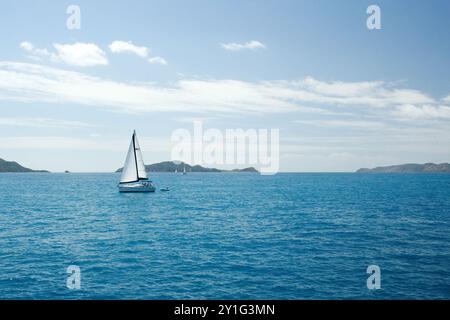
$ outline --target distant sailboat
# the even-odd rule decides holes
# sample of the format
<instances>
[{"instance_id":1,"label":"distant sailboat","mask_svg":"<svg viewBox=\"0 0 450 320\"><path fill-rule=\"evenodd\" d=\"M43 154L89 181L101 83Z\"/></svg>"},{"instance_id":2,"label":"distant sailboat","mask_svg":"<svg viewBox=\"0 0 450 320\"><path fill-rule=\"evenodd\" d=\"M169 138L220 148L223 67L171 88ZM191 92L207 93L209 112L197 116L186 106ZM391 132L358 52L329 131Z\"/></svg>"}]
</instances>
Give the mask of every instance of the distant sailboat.
<instances>
[{"instance_id":1,"label":"distant sailboat","mask_svg":"<svg viewBox=\"0 0 450 320\"><path fill-rule=\"evenodd\" d=\"M184 165L183 169L183 173L181 174L186 175L186 168Z\"/></svg>"},{"instance_id":2,"label":"distant sailboat","mask_svg":"<svg viewBox=\"0 0 450 320\"><path fill-rule=\"evenodd\" d=\"M137 138L136 133L134 130L132 137L123 169L119 185L118 186L120 192L154 192L155 188L150 180L148 179L145 167L141 150Z\"/></svg>"}]
</instances>

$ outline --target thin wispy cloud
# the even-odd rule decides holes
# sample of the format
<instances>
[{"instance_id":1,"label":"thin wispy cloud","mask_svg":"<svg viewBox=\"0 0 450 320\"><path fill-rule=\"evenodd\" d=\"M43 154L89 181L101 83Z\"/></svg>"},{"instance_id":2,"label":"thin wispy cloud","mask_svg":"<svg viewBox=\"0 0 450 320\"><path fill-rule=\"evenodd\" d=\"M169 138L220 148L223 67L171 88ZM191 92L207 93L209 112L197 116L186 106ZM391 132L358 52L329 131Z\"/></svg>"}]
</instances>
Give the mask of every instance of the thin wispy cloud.
<instances>
[{"instance_id":1,"label":"thin wispy cloud","mask_svg":"<svg viewBox=\"0 0 450 320\"><path fill-rule=\"evenodd\" d=\"M414 120L419 119L446 119L450 120L450 106L440 105L427 105L417 106L408 104L406 105L402 105L396 108L395 112L394 112L397 117L401 118Z\"/></svg>"},{"instance_id":2,"label":"thin wispy cloud","mask_svg":"<svg viewBox=\"0 0 450 320\"><path fill-rule=\"evenodd\" d=\"M168 64L166 60L164 58L156 56L157 57L152 57L148 59L148 62L152 64L157 64L166 65Z\"/></svg>"},{"instance_id":3,"label":"thin wispy cloud","mask_svg":"<svg viewBox=\"0 0 450 320\"><path fill-rule=\"evenodd\" d=\"M60 136L13 136L9 137L0 137L0 149L21 149L60 150L82 150L87 151L91 150L98 151L112 151L123 152L127 150L129 143L129 139L119 139L115 138L103 139L99 139L99 136L91 136L88 138ZM166 137L154 136L150 137L144 136L139 136L139 142L142 148L156 152L166 152L170 151L170 137Z\"/></svg>"},{"instance_id":4,"label":"thin wispy cloud","mask_svg":"<svg viewBox=\"0 0 450 320\"><path fill-rule=\"evenodd\" d=\"M230 51L234 51L249 50L266 49L266 45L258 41L254 40L244 43L234 43L236 42L228 43L221 43L220 46L224 49Z\"/></svg>"},{"instance_id":5,"label":"thin wispy cloud","mask_svg":"<svg viewBox=\"0 0 450 320\"><path fill-rule=\"evenodd\" d=\"M130 41L123 41L117 40L112 42L109 46L110 51L114 53L125 53L137 55L138 57L146 59L150 64L156 64L167 65L167 61L163 58L158 56L151 56L149 47L142 46L138 46L134 44Z\"/></svg>"},{"instance_id":6,"label":"thin wispy cloud","mask_svg":"<svg viewBox=\"0 0 450 320\"><path fill-rule=\"evenodd\" d=\"M396 105L409 104L431 104L435 103L435 99L417 90L393 87L393 84L380 81L349 82L337 81L326 82L317 80L311 77L306 77L305 79L295 82L294 85L302 89L304 95L304 99L321 103L328 103L336 105L356 105L382 108Z\"/></svg>"},{"instance_id":7,"label":"thin wispy cloud","mask_svg":"<svg viewBox=\"0 0 450 320\"><path fill-rule=\"evenodd\" d=\"M323 82L310 77L294 81L276 81L250 82L234 80L181 80L169 85L161 85L120 82L93 76L87 74L37 64L2 61L0 65L0 99L28 102L67 103L75 103L100 108L108 108L116 111L137 113L158 112L226 113L243 114L247 113L262 114L288 112L303 112L321 114L334 113L351 108L355 110L373 110L383 116L393 117L400 114L410 113L419 118L428 119L448 119L448 106L438 101L421 91L395 87L391 84L380 81L370 82Z\"/></svg>"},{"instance_id":8,"label":"thin wispy cloud","mask_svg":"<svg viewBox=\"0 0 450 320\"><path fill-rule=\"evenodd\" d=\"M218 119L215 117L178 117L174 119L175 121L183 123L189 123L191 124L196 121L200 121L203 123L216 119Z\"/></svg>"},{"instance_id":9,"label":"thin wispy cloud","mask_svg":"<svg viewBox=\"0 0 450 320\"><path fill-rule=\"evenodd\" d=\"M35 64L10 62L0 62L0 99L28 102L67 103L76 103L101 108L107 108L123 112L183 112L204 113L216 112L225 113L267 113L291 111L298 109L297 105L267 91L268 84L256 84L232 80L186 80L178 81L170 86L119 82L92 76L84 73L64 70L57 68Z\"/></svg>"},{"instance_id":10,"label":"thin wispy cloud","mask_svg":"<svg viewBox=\"0 0 450 320\"><path fill-rule=\"evenodd\" d=\"M329 120L317 119L315 120L295 120L294 123L304 125L322 127L333 127L346 129L350 128L377 129L377 130L386 125L382 122L378 121L366 121L349 119L343 120Z\"/></svg>"},{"instance_id":11,"label":"thin wispy cloud","mask_svg":"<svg viewBox=\"0 0 450 320\"><path fill-rule=\"evenodd\" d=\"M77 121L50 118L34 117L33 118L27 117L0 117L0 127L4 126L23 127L48 128L89 128L98 127L98 125Z\"/></svg>"}]
</instances>

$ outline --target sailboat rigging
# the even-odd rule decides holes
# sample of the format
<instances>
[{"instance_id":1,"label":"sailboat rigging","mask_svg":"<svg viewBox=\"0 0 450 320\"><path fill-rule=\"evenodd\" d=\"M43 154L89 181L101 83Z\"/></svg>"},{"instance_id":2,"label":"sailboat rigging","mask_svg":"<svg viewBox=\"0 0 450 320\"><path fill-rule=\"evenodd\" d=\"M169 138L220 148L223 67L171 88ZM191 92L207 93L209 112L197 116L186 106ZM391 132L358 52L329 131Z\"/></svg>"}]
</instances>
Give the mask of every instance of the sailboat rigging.
<instances>
[{"instance_id":1,"label":"sailboat rigging","mask_svg":"<svg viewBox=\"0 0 450 320\"><path fill-rule=\"evenodd\" d=\"M150 180L148 179L139 142L138 142L136 133L134 130L132 137L125 162L122 172L120 182L118 186L120 192L154 192L155 188Z\"/></svg>"}]
</instances>

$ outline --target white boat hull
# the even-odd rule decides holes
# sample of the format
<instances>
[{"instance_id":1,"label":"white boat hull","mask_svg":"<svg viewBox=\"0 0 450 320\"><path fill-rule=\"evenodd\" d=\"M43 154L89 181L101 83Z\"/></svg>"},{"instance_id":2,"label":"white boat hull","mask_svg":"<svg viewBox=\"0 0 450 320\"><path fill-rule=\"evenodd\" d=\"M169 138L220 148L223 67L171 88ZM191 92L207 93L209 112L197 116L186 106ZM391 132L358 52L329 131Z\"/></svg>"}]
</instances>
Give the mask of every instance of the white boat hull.
<instances>
[{"instance_id":1,"label":"white boat hull","mask_svg":"<svg viewBox=\"0 0 450 320\"><path fill-rule=\"evenodd\" d=\"M140 181L140 182L125 183L121 183L118 185L119 191L120 192L155 192L156 189L150 181L146 181L144 182Z\"/></svg>"}]
</instances>

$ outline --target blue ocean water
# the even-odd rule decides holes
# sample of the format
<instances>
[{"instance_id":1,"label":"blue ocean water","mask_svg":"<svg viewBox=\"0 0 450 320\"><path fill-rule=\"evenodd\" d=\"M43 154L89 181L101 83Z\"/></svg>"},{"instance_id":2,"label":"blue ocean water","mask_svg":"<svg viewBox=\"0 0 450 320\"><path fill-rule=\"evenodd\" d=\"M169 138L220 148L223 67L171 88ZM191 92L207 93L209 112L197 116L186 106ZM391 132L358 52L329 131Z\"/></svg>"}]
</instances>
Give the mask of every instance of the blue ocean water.
<instances>
[{"instance_id":1,"label":"blue ocean water","mask_svg":"<svg viewBox=\"0 0 450 320\"><path fill-rule=\"evenodd\" d=\"M281 174L270 176L242 173L195 173L183 176L169 173L154 173L151 178L159 188L168 186L172 191L149 194L119 194L116 187L119 176L115 174L0 174L0 298L5 299L450 299L450 174ZM381 290L368 290L366 268L373 263L381 268ZM81 270L81 290L71 290L66 287L68 265L78 265Z\"/></svg>"}]
</instances>

